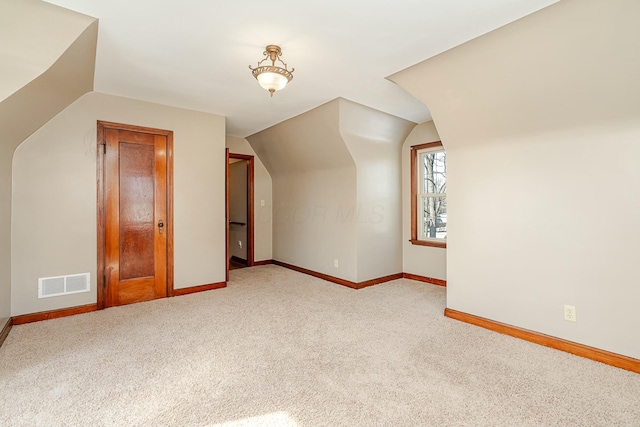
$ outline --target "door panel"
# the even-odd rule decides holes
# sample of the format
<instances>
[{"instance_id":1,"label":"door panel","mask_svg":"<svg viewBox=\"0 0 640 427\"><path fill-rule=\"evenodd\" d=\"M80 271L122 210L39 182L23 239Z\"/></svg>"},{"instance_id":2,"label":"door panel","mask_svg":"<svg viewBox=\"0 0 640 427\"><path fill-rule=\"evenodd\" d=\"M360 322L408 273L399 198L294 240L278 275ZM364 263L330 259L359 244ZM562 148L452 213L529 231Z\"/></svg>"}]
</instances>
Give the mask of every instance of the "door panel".
<instances>
[{"instance_id":1,"label":"door panel","mask_svg":"<svg viewBox=\"0 0 640 427\"><path fill-rule=\"evenodd\" d=\"M104 268L105 294L104 303L106 307L150 300L167 296L168 230L171 224L168 217L167 196L167 158L168 136L142 132L107 128L103 131L105 144L104 165L104 227L105 233Z\"/></svg>"},{"instance_id":2,"label":"door panel","mask_svg":"<svg viewBox=\"0 0 640 427\"><path fill-rule=\"evenodd\" d=\"M154 218L154 147L151 145L120 143L119 149L120 153L119 180L120 184L119 199L119 240L120 280L154 276L155 269L154 264L155 253L154 248L155 227Z\"/></svg>"}]
</instances>

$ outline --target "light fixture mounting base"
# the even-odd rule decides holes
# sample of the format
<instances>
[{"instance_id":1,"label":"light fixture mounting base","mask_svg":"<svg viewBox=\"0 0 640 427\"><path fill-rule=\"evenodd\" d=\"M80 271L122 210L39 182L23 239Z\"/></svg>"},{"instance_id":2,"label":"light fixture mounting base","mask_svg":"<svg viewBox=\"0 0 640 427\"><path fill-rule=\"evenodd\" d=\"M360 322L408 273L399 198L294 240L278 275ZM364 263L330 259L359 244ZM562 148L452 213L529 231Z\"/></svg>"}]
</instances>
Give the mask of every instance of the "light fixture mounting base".
<instances>
[{"instance_id":1,"label":"light fixture mounting base","mask_svg":"<svg viewBox=\"0 0 640 427\"><path fill-rule=\"evenodd\" d=\"M281 54L281 49L279 46L275 45L267 45L265 49L267 53L272 54L270 53L275 53L279 55Z\"/></svg>"}]
</instances>

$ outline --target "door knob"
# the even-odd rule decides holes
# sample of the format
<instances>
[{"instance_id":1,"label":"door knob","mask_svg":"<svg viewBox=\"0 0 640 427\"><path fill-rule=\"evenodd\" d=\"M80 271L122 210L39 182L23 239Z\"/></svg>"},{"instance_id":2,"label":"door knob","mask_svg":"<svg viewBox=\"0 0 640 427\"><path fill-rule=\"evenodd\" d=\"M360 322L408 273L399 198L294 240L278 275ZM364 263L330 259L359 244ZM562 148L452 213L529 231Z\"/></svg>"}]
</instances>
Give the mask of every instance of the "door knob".
<instances>
[{"instance_id":1,"label":"door knob","mask_svg":"<svg viewBox=\"0 0 640 427\"><path fill-rule=\"evenodd\" d=\"M162 234L163 232L164 224L162 220L161 219L158 223L159 233Z\"/></svg>"}]
</instances>

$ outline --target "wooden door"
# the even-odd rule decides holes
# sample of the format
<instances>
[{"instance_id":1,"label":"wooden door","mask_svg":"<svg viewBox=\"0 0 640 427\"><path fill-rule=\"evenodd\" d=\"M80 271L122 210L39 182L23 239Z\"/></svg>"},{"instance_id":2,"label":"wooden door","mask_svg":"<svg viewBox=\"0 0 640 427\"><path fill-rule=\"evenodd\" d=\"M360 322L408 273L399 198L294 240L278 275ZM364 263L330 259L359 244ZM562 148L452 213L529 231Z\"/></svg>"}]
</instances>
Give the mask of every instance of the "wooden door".
<instances>
[{"instance_id":1,"label":"wooden door","mask_svg":"<svg viewBox=\"0 0 640 427\"><path fill-rule=\"evenodd\" d=\"M172 225L170 196L171 180L171 132L99 122L99 135L102 148L103 179L102 188L102 221L103 234L102 293L99 292L98 304L100 308L146 301L171 295L173 286L169 272L172 258L169 251L172 238Z\"/></svg>"}]
</instances>

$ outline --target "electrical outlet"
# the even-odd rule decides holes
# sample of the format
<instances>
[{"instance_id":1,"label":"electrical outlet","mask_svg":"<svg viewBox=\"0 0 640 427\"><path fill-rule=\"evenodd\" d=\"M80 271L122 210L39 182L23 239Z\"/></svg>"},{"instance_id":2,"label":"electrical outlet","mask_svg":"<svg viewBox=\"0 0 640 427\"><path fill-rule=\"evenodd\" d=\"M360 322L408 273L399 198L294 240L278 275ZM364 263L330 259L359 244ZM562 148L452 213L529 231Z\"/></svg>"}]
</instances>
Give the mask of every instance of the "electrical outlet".
<instances>
[{"instance_id":1,"label":"electrical outlet","mask_svg":"<svg viewBox=\"0 0 640 427\"><path fill-rule=\"evenodd\" d=\"M260 202L260 206L263 207L265 206L265 200L261 200Z\"/></svg>"},{"instance_id":2,"label":"electrical outlet","mask_svg":"<svg viewBox=\"0 0 640 427\"><path fill-rule=\"evenodd\" d=\"M240 239L238 242L239 247L242 248L242 242Z\"/></svg>"},{"instance_id":3,"label":"electrical outlet","mask_svg":"<svg viewBox=\"0 0 640 427\"><path fill-rule=\"evenodd\" d=\"M339 264L338 259L334 259L334 266L335 268L339 268Z\"/></svg>"},{"instance_id":4,"label":"electrical outlet","mask_svg":"<svg viewBox=\"0 0 640 427\"><path fill-rule=\"evenodd\" d=\"M576 310L575 306L565 304L564 307L564 320L574 322L576 322Z\"/></svg>"}]
</instances>

